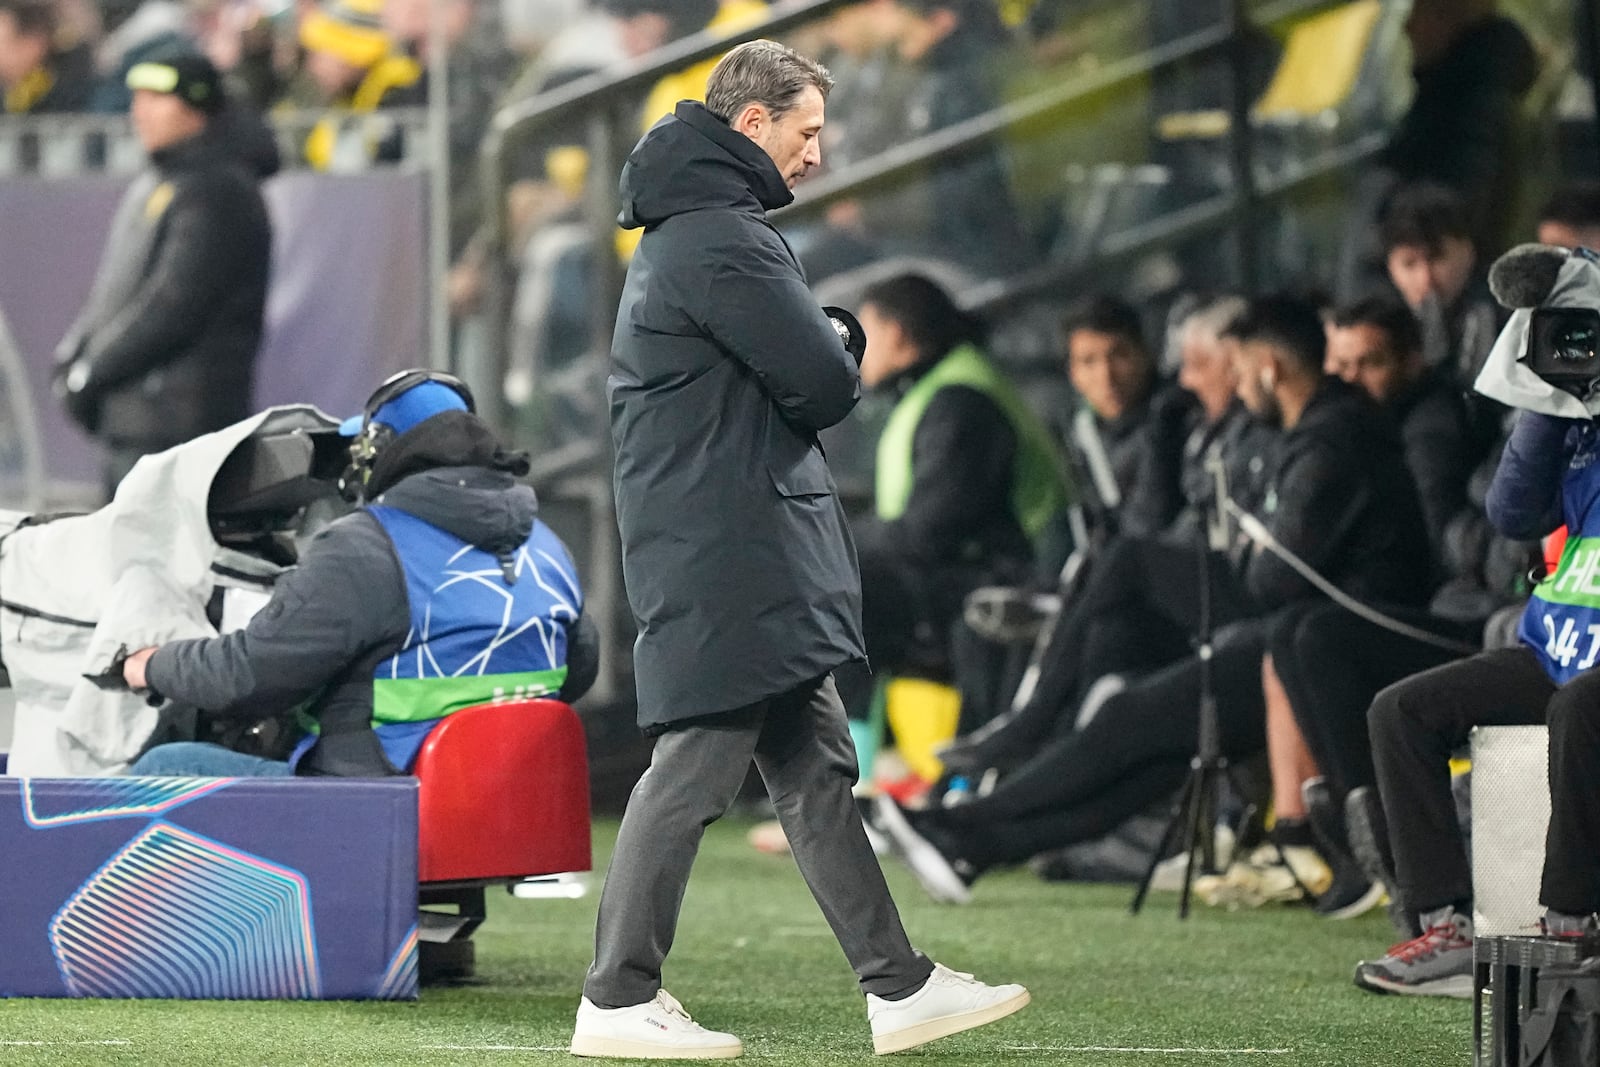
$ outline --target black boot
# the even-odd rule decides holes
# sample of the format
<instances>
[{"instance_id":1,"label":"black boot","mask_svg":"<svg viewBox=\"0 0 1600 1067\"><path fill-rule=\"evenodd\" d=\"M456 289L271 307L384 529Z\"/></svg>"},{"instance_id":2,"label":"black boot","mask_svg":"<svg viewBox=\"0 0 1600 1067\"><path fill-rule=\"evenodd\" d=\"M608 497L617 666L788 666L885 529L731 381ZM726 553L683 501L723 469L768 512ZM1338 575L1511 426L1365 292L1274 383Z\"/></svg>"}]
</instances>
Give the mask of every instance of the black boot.
<instances>
[{"instance_id":1,"label":"black boot","mask_svg":"<svg viewBox=\"0 0 1600 1067\"><path fill-rule=\"evenodd\" d=\"M1352 855L1344 819L1325 779L1318 776L1303 783L1302 795L1317 848L1332 871L1333 878L1329 888L1315 902L1316 913L1332 919L1348 919L1364 913L1381 902L1384 892L1383 884L1367 875Z\"/></svg>"},{"instance_id":2,"label":"black boot","mask_svg":"<svg viewBox=\"0 0 1600 1067\"><path fill-rule=\"evenodd\" d=\"M1388 889L1389 901L1387 907L1388 916L1401 938L1410 940L1422 933L1414 915L1407 911L1397 892L1393 856L1390 847L1382 804L1375 787L1362 786L1354 789L1346 796L1345 810L1347 834L1352 853L1366 876L1370 879L1381 882Z\"/></svg>"}]
</instances>

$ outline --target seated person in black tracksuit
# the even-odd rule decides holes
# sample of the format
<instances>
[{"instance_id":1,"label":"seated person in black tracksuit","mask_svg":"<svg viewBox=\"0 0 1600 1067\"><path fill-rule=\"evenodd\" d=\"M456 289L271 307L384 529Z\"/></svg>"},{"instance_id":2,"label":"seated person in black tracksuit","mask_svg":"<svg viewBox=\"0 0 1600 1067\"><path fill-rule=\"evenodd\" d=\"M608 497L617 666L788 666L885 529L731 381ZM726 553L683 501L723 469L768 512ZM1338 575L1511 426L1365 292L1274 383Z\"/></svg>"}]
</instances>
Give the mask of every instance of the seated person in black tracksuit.
<instances>
[{"instance_id":1,"label":"seated person in black tracksuit","mask_svg":"<svg viewBox=\"0 0 1600 1067\"><path fill-rule=\"evenodd\" d=\"M1062 326L1066 371L1078 401L1054 428L1062 442L1096 533L1114 530L1123 502L1134 488L1147 445L1147 428L1151 403L1158 385L1154 362L1136 309L1113 296L1095 296L1066 316Z\"/></svg>"},{"instance_id":2,"label":"seated person in black tracksuit","mask_svg":"<svg viewBox=\"0 0 1600 1067\"><path fill-rule=\"evenodd\" d=\"M1414 578L1429 567L1426 541L1413 536L1422 523L1414 485L1401 460L1401 445L1392 423L1364 393L1323 374L1325 335L1315 307L1297 299L1272 297L1256 300L1233 326L1240 397L1257 417L1281 424L1284 431L1259 518L1280 543L1352 597L1386 603L1416 603L1425 590ZM1132 684L1107 700L1087 725L1044 746L988 795L935 812L906 815L885 799L879 800L879 814L927 889L943 899L965 899L967 885L985 869L1106 832L1180 784L1196 743L1201 667L1192 656ZM1314 586L1280 558L1252 546L1233 561L1211 557L1213 617L1220 626L1212 662L1222 750L1230 759L1256 754L1266 743L1260 676L1268 616L1290 604L1319 595ZM1139 567L1128 571L1129 590L1114 600L1078 606L1091 618L1115 614L1129 601L1197 601L1198 562L1191 551L1146 552Z\"/></svg>"},{"instance_id":3,"label":"seated person in black tracksuit","mask_svg":"<svg viewBox=\"0 0 1600 1067\"><path fill-rule=\"evenodd\" d=\"M1084 690L1100 675L1154 669L1186 656L1194 606L1189 598L1153 597L1134 603L1142 587L1132 573L1145 566L1145 555L1164 558L1174 546L1180 555L1193 546L1211 509L1216 482L1206 463L1214 451L1223 459L1232 497L1248 510L1262 502L1276 430L1251 416L1237 396L1228 340L1222 336L1247 303L1240 297L1221 297L1200 306L1182 321L1179 334L1182 361L1178 388L1157 398L1130 492L1118 517L1125 534L1110 538L1089 555L1084 575L1067 592L1066 620L1049 635L1038 679L1009 713L993 718L941 754L946 764L957 772L980 771L1029 750L1040 737L1071 728ZM1085 605L1120 603L1115 613L1086 611ZM968 687L963 685L963 718L967 724L983 720L968 719ZM1081 663L1095 665L1093 677L1079 669Z\"/></svg>"},{"instance_id":4,"label":"seated person in black tracksuit","mask_svg":"<svg viewBox=\"0 0 1600 1067\"><path fill-rule=\"evenodd\" d=\"M1268 639L1268 718L1276 826L1280 839L1313 840L1334 873L1334 885L1318 901L1319 911L1344 917L1350 908L1374 906L1382 891L1361 874L1351 855L1342 814L1350 790L1374 783L1365 710L1382 687L1457 656L1450 649L1399 635L1328 601L1315 599L1279 612ZM1415 583L1431 592L1441 579L1446 537L1458 516L1472 510L1467 487L1482 451L1459 389L1442 370L1424 364L1420 326L1408 309L1396 301L1373 297L1334 311L1329 324L1326 371L1367 392L1394 417L1400 431L1406 464L1416 483L1425 524L1410 536L1428 541L1436 567L1432 574L1417 573ZM1474 640L1479 621L1448 624L1423 609L1380 606L1411 624L1461 640Z\"/></svg>"}]
</instances>

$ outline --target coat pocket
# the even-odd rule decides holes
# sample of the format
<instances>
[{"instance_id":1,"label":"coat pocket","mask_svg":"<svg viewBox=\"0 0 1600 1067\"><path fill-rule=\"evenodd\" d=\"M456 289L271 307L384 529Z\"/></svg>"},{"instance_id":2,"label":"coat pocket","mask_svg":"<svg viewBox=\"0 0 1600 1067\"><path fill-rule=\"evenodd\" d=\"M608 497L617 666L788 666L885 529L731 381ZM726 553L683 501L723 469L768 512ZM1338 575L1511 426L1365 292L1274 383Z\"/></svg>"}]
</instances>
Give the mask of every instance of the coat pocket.
<instances>
[{"instance_id":1,"label":"coat pocket","mask_svg":"<svg viewBox=\"0 0 1600 1067\"><path fill-rule=\"evenodd\" d=\"M832 496L835 490L831 475L820 453L814 449L809 456L801 462L788 466L781 466L775 463L768 463L768 470L774 485L780 495L785 497Z\"/></svg>"}]
</instances>

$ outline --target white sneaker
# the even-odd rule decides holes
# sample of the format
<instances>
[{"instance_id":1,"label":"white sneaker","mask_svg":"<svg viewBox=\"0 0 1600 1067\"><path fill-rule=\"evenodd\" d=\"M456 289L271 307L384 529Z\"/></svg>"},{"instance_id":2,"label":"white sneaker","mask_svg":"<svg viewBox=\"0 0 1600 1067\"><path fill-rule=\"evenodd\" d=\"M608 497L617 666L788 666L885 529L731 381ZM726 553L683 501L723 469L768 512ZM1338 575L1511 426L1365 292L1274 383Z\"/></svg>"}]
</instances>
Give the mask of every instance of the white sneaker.
<instances>
[{"instance_id":1,"label":"white sneaker","mask_svg":"<svg viewBox=\"0 0 1600 1067\"><path fill-rule=\"evenodd\" d=\"M910 996L898 1001L887 1001L873 995L867 995L869 1021L872 1030L875 1052L880 1055L905 1051L938 1039L993 1022L1019 1011L1030 1002L1030 993L1021 985L990 986L975 980L972 975L953 971L936 963L933 972L922 988Z\"/></svg>"},{"instance_id":2,"label":"white sneaker","mask_svg":"<svg viewBox=\"0 0 1600 1067\"><path fill-rule=\"evenodd\" d=\"M613 1009L600 1009L586 997L581 999L570 1051L575 1056L647 1059L721 1059L736 1058L742 1055L742 1042L731 1034L709 1031L693 1021L679 1002L663 989L652 1000L643 1004Z\"/></svg>"}]
</instances>

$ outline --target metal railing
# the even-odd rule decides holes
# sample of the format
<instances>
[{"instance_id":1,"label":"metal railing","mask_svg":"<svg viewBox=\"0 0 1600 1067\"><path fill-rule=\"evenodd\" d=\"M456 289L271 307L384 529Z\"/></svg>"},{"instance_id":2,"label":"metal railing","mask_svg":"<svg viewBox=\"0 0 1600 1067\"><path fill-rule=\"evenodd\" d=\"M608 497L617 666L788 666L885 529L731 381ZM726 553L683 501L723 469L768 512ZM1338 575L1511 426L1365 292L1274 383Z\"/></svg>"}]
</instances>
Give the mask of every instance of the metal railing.
<instances>
[{"instance_id":1,"label":"metal railing","mask_svg":"<svg viewBox=\"0 0 1600 1067\"><path fill-rule=\"evenodd\" d=\"M55 178L91 173L131 174L143 167L145 155L125 114L0 115L0 177L25 175ZM303 166L303 145L318 123L329 119L352 133L380 138L393 133L401 158L381 164L351 156L331 168L340 173L380 166L398 166L416 169L428 167L436 150L430 141L430 114L427 108L416 107L357 112L340 109L312 109L269 113L266 118L272 128L285 170Z\"/></svg>"},{"instance_id":2,"label":"metal railing","mask_svg":"<svg viewBox=\"0 0 1600 1067\"><path fill-rule=\"evenodd\" d=\"M1229 0L1222 22L905 143L801 187L793 204L774 215L786 219L809 216L834 203L910 177L918 172L984 149L996 136L1061 113L1084 99L1190 63L1226 59L1229 72L1226 107L1230 120L1226 141L1229 181L1220 193L1107 237L1089 262L1052 262L1009 278L982 283L959 297L967 306L989 311L1026 300L1187 237L1226 230L1236 243L1247 289L1255 287L1256 243L1263 212L1320 177L1359 165L1381 145L1381 135L1361 137L1272 176L1258 173L1246 73L1247 32L1255 21L1273 23L1328 6L1335 0L1283 0L1258 6L1253 20L1243 0ZM637 130L637 94L662 76L718 54L743 41L772 36L848 5L853 0L804 0L774 6L767 19L733 35L698 34L618 70L596 74L506 108L496 115L482 149L480 168L493 253L484 299L490 342L485 394L501 398L509 351L509 224L505 202L512 178L505 168L511 149L563 122L584 121L589 159L582 214L590 233L594 271L589 291L590 358L600 358L613 329L623 273L614 245L619 201L616 179L626 147L622 134ZM547 486L589 507L589 600L606 613L618 604L620 571L609 472L603 469L610 431L600 404L591 447L563 449L542 464ZM623 638L601 617L603 662L616 663ZM616 696L616 671L605 670L594 697L603 702ZM498 415L504 428L514 414L504 405Z\"/></svg>"}]
</instances>

